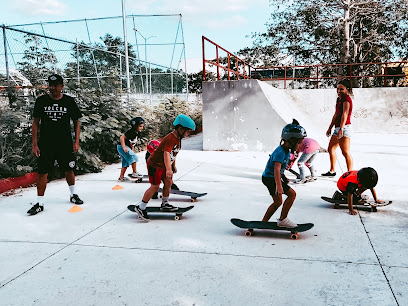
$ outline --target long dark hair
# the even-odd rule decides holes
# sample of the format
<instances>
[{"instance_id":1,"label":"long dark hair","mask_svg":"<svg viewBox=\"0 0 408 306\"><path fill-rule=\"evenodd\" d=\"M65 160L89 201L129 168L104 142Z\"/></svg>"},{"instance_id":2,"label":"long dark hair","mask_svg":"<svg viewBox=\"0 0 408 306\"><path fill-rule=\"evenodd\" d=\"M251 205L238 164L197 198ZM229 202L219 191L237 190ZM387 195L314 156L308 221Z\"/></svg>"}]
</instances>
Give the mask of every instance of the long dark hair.
<instances>
[{"instance_id":1,"label":"long dark hair","mask_svg":"<svg viewBox=\"0 0 408 306\"><path fill-rule=\"evenodd\" d=\"M350 95L353 95L353 90L351 85L351 81L348 79L343 79L339 81L338 84L340 84L344 86L345 86L348 91Z\"/></svg>"}]
</instances>

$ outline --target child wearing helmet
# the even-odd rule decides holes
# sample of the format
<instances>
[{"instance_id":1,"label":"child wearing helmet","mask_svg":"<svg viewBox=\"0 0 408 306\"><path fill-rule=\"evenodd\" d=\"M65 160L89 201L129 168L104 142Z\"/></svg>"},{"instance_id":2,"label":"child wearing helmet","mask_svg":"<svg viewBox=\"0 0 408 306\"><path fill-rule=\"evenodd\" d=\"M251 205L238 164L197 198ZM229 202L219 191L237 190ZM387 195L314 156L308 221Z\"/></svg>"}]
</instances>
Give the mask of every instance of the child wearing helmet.
<instances>
[{"instance_id":1,"label":"child wearing helmet","mask_svg":"<svg viewBox=\"0 0 408 306\"><path fill-rule=\"evenodd\" d=\"M290 151L294 152L298 151L303 139L307 136L305 129L294 120L293 123L285 126L282 131L282 139L280 144L270 156L262 176L262 182L267 187L269 192L273 199L273 203L268 208L262 220L266 223L282 204L282 194L288 195L285 201L284 200L280 217L277 221L277 225L281 227L292 228L297 227L297 224L289 220L287 216L292 205L296 197L296 193L292 188L288 186L288 179L284 176L284 172L289 161L290 155Z\"/></svg>"},{"instance_id":2,"label":"child wearing helmet","mask_svg":"<svg viewBox=\"0 0 408 306\"><path fill-rule=\"evenodd\" d=\"M147 161L149 181L151 185L145 192L142 200L139 205L136 205L136 212L143 221L148 221L149 219L146 211L146 207L149 201L158 190L162 180L164 184L163 189L163 194L161 208L164 211L176 211L178 208L171 205L168 202L170 191L173 181L172 182L173 173L177 172L175 161L177 155L181 148L181 139L188 136L191 131L195 129L195 123L191 118L182 114L177 116L173 124L175 128L171 133L162 138L160 143L156 150L151 154Z\"/></svg>"},{"instance_id":3,"label":"child wearing helmet","mask_svg":"<svg viewBox=\"0 0 408 306\"><path fill-rule=\"evenodd\" d=\"M370 167L366 167L356 171L349 171L343 174L339 179L337 183L337 186L341 192L336 191L334 195L333 194L333 199L338 199L347 200L350 215L356 215L357 211L353 209L353 203L357 203L363 200L361 194L369 188L374 199L378 203L383 203L384 201L378 199L374 188L377 184L378 180L378 175L375 169Z\"/></svg>"},{"instance_id":4,"label":"child wearing helmet","mask_svg":"<svg viewBox=\"0 0 408 306\"><path fill-rule=\"evenodd\" d=\"M136 164L138 160L137 156L132 150L135 143L136 143L139 136L144 127L144 119L141 117L136 117L130 120L131 128L123 134L120 138L120 142L117 146L117 150L121 158L122 166L118 180L119 181L124 181L129 179L124 176L126 171L129 166L131 166L133 171L129 176L135 178L139 178L144 176L137 172Z\"/></svg>"}]
</instances>

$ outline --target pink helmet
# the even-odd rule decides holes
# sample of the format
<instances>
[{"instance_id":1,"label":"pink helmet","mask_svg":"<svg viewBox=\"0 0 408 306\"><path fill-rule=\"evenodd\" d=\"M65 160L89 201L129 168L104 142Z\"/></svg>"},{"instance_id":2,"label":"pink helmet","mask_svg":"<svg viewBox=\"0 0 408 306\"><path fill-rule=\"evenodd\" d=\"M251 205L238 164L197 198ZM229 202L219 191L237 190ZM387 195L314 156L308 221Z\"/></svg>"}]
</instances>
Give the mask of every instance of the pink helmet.
<instances>
[{"instance_id":1,"label":"pink helmet","mask_svg":"<svg viewBox=\"0 0 408 306\"><path fill-rule=\"evenodd\" d=\"M152 140L148 143L147 147L147 151L151 154L155 151L160 144L161 143L157 140Z\"/></svg>"}]
</instances>

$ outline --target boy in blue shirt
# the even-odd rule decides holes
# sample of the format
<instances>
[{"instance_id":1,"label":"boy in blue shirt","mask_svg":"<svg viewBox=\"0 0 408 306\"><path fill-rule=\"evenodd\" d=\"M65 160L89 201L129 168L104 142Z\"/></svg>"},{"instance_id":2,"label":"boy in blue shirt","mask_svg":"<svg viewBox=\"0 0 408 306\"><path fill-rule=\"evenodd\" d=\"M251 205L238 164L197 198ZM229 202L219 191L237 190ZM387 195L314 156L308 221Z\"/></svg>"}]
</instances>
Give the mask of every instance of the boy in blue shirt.
<instances>
[{"instance_id":1,"label":"boy in blue shirt","mask_svg":"<svg viewBox=\"0 0 408 306\"><path fill-rule=\"evenodd\" d=\"M292 188L288 186L288 179L283 175L290 158L290 151L294 152L298 150L304 138L307 137L307 133L303 127L299 125L297 121L293 119L293 122L285 126L282 131L282 139L280 144L270 156L265 169L262 175L262 183L268 188L269 192L273 199L273 203L268 208L262 220L266 223L282 204L282 194L288 195L285 201L284 200L280 217L277 221L277 225L281 227L292 228L297 227L297 224L289 220L287 216L292 205L296 197L296 193Z\"/></svg>"}]
</instances>

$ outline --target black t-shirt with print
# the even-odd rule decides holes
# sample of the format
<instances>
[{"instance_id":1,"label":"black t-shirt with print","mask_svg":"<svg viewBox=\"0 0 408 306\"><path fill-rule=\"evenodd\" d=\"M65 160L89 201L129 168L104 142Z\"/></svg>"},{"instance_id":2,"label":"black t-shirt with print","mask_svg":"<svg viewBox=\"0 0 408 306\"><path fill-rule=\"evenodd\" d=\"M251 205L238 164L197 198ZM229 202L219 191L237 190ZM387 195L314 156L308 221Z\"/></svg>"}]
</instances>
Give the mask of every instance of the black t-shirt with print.
<instances>
[{"instance_id":1,"label":"black t-shirt with print","mask_svg":"<svg viewBox=\"0 0 408 306\"><path fill-rule=\"evenodd\" d=\"M64 94L61 99L57 100L52 99L48 94L37 98L34 108L33 117L37 117L40 118L40 131L39 146L72 146L72 140L71 119L74 121L79 119L82 115L73 97Z\"/></svg>"},{"instance_id":2,"label":"black t-shirt with print","mask_svg":"<svg viewBox=\"0 0 408 306\"><path fill-rule=\"evenodd\" d=\"M136 130L136 129L133 128L125 132L125 145L132 149L137 141L137 136L138 138L139 134ZM119 141L119 145L121 144Z\"/></svg>"}]
</instances>

